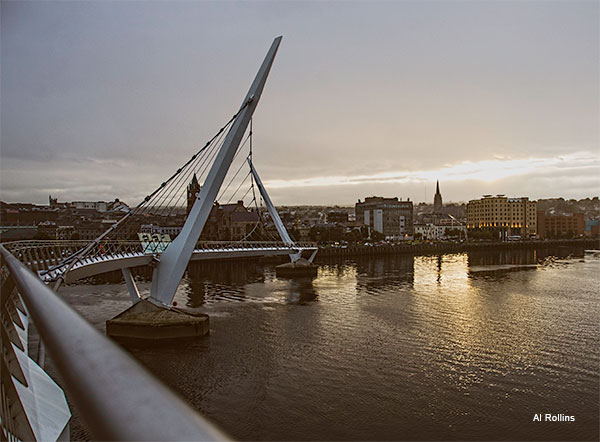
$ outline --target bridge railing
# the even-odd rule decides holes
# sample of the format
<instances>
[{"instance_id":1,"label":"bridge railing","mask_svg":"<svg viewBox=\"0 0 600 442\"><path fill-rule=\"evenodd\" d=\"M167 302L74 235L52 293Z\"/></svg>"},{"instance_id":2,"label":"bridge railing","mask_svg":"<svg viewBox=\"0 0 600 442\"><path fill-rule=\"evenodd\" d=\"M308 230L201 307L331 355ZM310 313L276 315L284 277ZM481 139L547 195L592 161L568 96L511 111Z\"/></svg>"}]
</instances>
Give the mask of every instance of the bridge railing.
<instances>
[{"instance_id":1,"label":"bridge railing","mask_svg":"<svg viewBox=\"0 0 600 442\"><path fill-rule=\"evenodd\" d=\"M128 254L137 254L145 252L140 241L122 240L103 240L94 245L84 254L79 253L90 245L90 241L81 240L54 241L20 241L4 243L5 248L9 251L21 262L34 271L42 273L58 269L65 269L72 261L77 259L83 261L100 257L107 257Z\"/></svg>"},{"instance_id":2,"label":"bridge railing","mask_svg":"<svg viewBox=\"0 0 600 442\"><path fill-rule=\"evenodd\" d=\"M2 353L1 357L0 426L2 440L69 440L68 425L70 414L62 391L27 354L27 323L32 320L53 361L71 400L77 407L94 439L103 440L226 440L227 436L206 420L154 377L128 354L98 331L77 313L4 247L0 245L1 296L0 300Z\"/></svg>"},{"instance_id":3,"label":"bridge railing","mask_svg":"<svg viewBox=\"0 0 600 442\"><path fill-rule=\"evenodd\" d=\"M311 248L317 246L313 243L293 243L292 245L279 241L199 241L196 246L196 249L222 249L226 250L235 249L247 249L276 248L274 247L283 248Z\"/></svg>"},{"instance_id":4,"label":"bridge railing","mask_svg":"<svg viewBox=\"0 0 600 442\"><path fill-rule=\"evenodd\" d=\"M44 273L50 271L64 269L75 259L82 261L100 259L129 254L160 253L169 243L146 243L135 240L102 240L89 249L84 255L76 255L91 243L85 240L48 240L46 241L19 241L3 243L4 247L21 262L34 271ZM199 241L196 246L196 250L210 249L214 250L218 249L225 250L238 249L285 248L291 246L282 242L272 241ZM306 242L292 244L294 248L315 248L317 244Z\"/></svg>"},{"instance_id":5,"label":"bridge railing","mask_svg":"<svg viewBox=\"0 0 600 442\"><path fill-rule=\"evenodd\" d=\"M89 241L16 241L4 243L3 246L21 262L33 270L37 271L46 270L53 265L57 265L84 248L89 244Z\"/></svg>"}]
</instances>

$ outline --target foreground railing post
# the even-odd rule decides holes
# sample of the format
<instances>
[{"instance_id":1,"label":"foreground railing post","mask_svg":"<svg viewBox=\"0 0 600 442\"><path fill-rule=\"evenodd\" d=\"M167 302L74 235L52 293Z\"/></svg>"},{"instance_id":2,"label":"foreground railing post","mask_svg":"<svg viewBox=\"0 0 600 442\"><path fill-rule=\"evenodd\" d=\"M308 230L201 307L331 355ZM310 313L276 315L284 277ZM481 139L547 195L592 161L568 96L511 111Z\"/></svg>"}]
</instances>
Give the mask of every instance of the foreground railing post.
<instances>
[{"instance_id":1,"label":"foreground railing post","mask_svg":"<svg viewBox=\"0 0 600 442\"><path fill-rule=\"evenodd\" d=\"M69 440L69 430L70 412L63 391L28 355L28 316L19 303L14 279L3 259L0 265L1 282L0 311L1 324L0 329L0 435L2 441L32 440L55 441Z\"/></svg>"}]
</instances>

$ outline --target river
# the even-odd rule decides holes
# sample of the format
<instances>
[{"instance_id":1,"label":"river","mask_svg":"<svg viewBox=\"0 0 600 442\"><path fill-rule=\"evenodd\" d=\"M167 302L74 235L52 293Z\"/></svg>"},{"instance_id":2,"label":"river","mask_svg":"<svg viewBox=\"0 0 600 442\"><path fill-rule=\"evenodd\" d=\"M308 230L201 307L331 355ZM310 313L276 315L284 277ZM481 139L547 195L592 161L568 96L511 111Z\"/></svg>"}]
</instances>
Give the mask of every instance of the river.
<instances>
[{"instance_id":1,"label":"river","mask_svg":"<svg viewBox=\"0 0 600 442\"><path fill-rule=\"evenodd\" d=\"M559 248L551 250L476 252L430 256L403 255L321 261L317 278L293 280L276 278L273 265L250 262L226 262L197 265L188 274L175 295L178 305L210 314L210 336L191 343L128 347L135 357L234 438L244 440L598 440L600 339L599 258L585 257L581 248ZM72 305L102 331L105 321L131 305L124 284L84 284L62 288L61 292ZM539 422L533 420L537 413L574 416L575 422ZM74 408L72 438L87 438ZM138 282L142 294L149 292L149 282Z\"/></svg>"}]
</instances>

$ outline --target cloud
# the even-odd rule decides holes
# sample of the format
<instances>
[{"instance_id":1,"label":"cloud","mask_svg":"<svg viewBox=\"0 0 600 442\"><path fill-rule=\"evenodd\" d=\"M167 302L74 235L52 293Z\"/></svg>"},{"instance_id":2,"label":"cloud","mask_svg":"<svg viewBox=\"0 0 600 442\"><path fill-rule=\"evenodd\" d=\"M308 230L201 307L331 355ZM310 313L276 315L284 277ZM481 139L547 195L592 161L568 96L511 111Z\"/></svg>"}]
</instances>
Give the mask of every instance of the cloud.
<instances>
[{"instance_id":1,"label":"cloud","mask_svg":"<svg viewBox=\"0 0 600 442\"><path fill-rule=\"evenodd\" d=\"M497 159L477 162L467 161L437 169L414 171L397 171L355 176L325 176L285 180L268 180L265 184L270 188L322 187L360 185L367 183L375 184L390 183L429 182L439 180L446 182L455 181L476 180L486 182L492 182L520 175L529 175L535 173L556 173L558 169L563 172L576 170L593 174L600 170L600 158L589 152L577 152L556 158L530 158L514 160L508 159Z\"/></svg>"},{"instance_id":2,"label":"cloud","mask_svg":"<svg viewBox=\"0 0 600 442\"><path fill-rule=\"evenodd\" d=\"M466 200L486 188L488 193L526 192L543 196L587 196L595 191L592 175L598 172L599 121L598 5L593 2L475 2L430 4L426 2L273 3L269 2L8 2L2 7L0 195L4 200L45 202L49 192L63 200L121 198L132 205L168 176L221 127L237 109L274 35L285 35L254 119L255 163L278 203L352 203L356 198L372 193L431 199L431 182L442 180L446 199Z\"/></svg>"},{"instance_id":3,"label":"cloud","mask_svg":"<svg viewBox=\"0 0 600 442\"><path fill-rule=\"evenodd\" d=\"M582 198L595 195L600 187L600 158L591 151L581 151L556 157L536 157L524 159L494 159L477 162L466 161L435 169L391 171L365 175L339 175L284 179L268 179L257 166L267 189L276 204L352 204L359 198L371 195L397 196L418 201L432 201L435 181L440 179L444 201L466 201L487 193L539 198L552 197ZM50 194L62 201L83 200L111 200L118 197L130 204L137 204L177 168L165 167L161 162L152 162L141 165L135 160L86 157L56 161L42 162L17 159L3 159L0 186L0 198L6 201L33 201L44 204ZM237 170L237 166L230 169L230 176Z\"/></svg>"}]
</instances>

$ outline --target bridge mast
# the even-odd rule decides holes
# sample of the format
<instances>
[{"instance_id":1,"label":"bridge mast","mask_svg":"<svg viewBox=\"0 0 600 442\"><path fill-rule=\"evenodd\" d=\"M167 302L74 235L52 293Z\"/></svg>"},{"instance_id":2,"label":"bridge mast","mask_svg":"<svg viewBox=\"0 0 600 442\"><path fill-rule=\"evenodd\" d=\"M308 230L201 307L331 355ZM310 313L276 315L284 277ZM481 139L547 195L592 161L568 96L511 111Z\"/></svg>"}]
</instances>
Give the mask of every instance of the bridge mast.
<instances>
[{"instance_id":1,"label":"bridge mast","mask_svg":"<svg viewBox=\"0 0 600 442\"><path fill-rule=\"evenodd\" d=\"M232 125L199 193L181 232L162 254L153 274L150 297L166 305L170 304L172 300L190 259L194 248L207 220L217 195L259 100L282 37L275 38L245 98L240 113Z\"/></svg>"}]
</instances>

